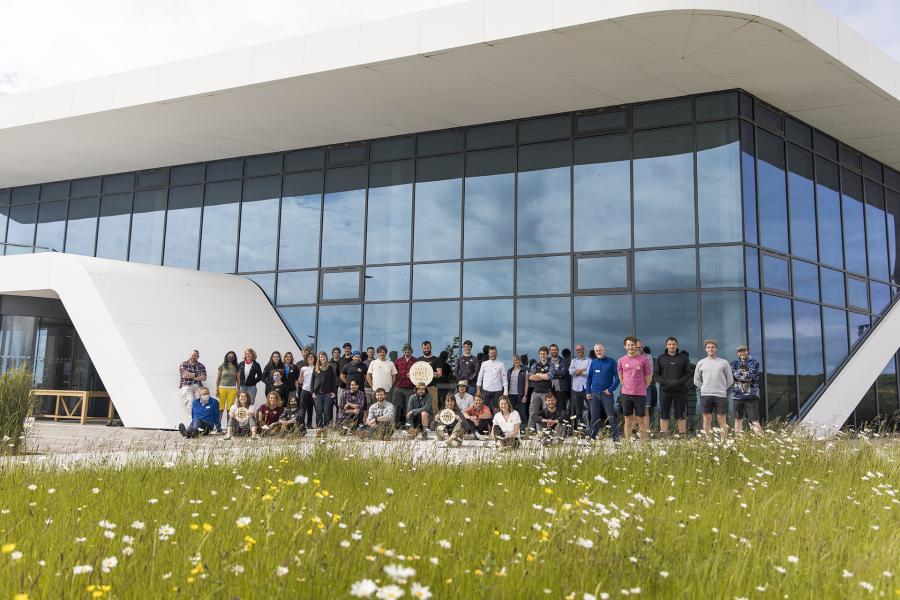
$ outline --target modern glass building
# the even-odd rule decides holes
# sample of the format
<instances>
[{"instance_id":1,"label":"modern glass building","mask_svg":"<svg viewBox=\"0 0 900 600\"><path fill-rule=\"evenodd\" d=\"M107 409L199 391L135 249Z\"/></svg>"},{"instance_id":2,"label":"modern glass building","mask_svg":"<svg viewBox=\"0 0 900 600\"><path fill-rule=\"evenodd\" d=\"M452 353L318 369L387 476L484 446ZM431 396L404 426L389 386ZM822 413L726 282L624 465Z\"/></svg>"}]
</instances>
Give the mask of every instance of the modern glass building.
<instances>
[{"instance_id":1,"label":"modern glass building","mask_svg":"<svg viewBox=\"0 0 900 600\"><path fill-rule=\"evenodd\" d=\"M406 342L432 341L436 349L454 352L463 338L497 346L502 358L515 353L534 356L539 346L554 342L565 348L602 342L618 357L623 336L636 334L658 354L671 335L697 360L703 338L716 338L727 358L745 341L764 367L764 411L767 419L788 418L833 373L855 342L897 295L897 219L900 208L900 172L744 89L733 89L518 118L214 160L33 183L0 190L0 239L7 254L53 251L182 268L244 275L261 286L299 345L328 350L348 340L356 347L382 344L396 351ZM897 364L892 359L850 419L861 422L898 413ZM0 348L8 355L18 328L16 316L0 320Z\"/></svg>"}]
</instances>

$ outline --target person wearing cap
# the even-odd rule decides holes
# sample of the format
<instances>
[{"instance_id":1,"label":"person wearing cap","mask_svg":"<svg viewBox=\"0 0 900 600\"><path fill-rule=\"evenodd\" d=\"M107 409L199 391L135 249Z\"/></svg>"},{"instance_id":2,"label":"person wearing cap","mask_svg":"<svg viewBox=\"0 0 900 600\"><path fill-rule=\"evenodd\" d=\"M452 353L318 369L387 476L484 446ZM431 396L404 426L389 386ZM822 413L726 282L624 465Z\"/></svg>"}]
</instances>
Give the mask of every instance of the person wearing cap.
<instances>
[{"instance_id":1,"label":"person wearing cap","mask_svg":"<svg viewBox=\"0 0 900 600\"><path fill-rule=\"evenodd\" d=\"M732 391L734 418L734 430L736 435L741 433L745 414L755 432L761 432L759 412L759 388L760 366L757 360L750 356L748 346L742 344L736 348L737 358L731 362L731 368L735 384Z\"/></svg>"},{"instance_id":2,"label":"person wearing cap","mask_svg":"<svg viewBox=\"0 0 900 600\"><path fill-rule=\"evenodd\" d=\"M406 427L410 438L413 439L421 434L422 439L426 439L428 431L433 415L431 398L425 385L417 385L414 393L408 398L406 409Z\"/></svg>"},{"instance_id":3,"label":"person wearing cap","mask_svg":"<svg viewBox=\"0 0 900 600\"><path fill-rule=\"evenodd\" d=\"M363 391L365 382L366 372L366 368L362 363L360 351L353 351L351 354L351 362L344 365L340 378L345 388L349 388L350 381L356 381L358 388Z\"/></svg>"},{"instance_id":4,"label":"person wearing cap","mask_svg":"<svg viewBox=\"0 0 900 600\"><path fill-rule=\"evenodd\" d=\"M457 363L453 373L457 380L467 380L467 391L471 396L476 390L476 384L480 366L478 358L472 355L473 344L470 339L463 342L463 354L457 359Z\"/></svg>"},{"instance_id":5,"label":"person wearing cap","mask_svg":"<svg viewBox=\"0 0 900 600\"><path fill-rule=\"evenodd\" d=\"M407 400L414 388L414 386L409 377L409 373L410 369L416 360L412 355L412 349L411 344L407 343L403 345L403 354L394 361L397 375L395 385L391 392L390 402L395 408L394 413L397 427L403 426L404 420L404 416L406 412L406 406Z\"/></svg>"},{"instance_id":6,"label":"person wearing cap","mask_svg":"<svg viewBox=\"0 0 900 600\"><path fill-rule=\"evenodd\" d=\"M457 382L457 392L453 395L456 405L461 412L473 404L473 396L468 391L469 384L467 380L462 379Z\"/></svg>"}]
</instances>

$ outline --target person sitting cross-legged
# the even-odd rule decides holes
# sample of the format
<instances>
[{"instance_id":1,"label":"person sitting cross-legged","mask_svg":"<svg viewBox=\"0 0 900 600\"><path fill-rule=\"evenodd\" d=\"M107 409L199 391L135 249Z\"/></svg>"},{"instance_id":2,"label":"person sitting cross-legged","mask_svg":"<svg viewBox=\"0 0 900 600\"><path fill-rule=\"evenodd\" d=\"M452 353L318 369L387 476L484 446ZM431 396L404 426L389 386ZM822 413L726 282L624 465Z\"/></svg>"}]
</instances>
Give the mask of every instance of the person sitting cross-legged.
<instances>
[{"instance_id":1,"label":"person sitting cross-legged","mask_svg":"<svg viewBox=\"0 0 900 600\"><path fill-rule=\"evenodd\" d=\"M384 441L390 439L394 431L394 405L386 401L387 395L384 388L377 388L374 393L375 402L370 406L367 412L362 425L357 429L357 436L361 438L371 438Z\"/></svg>"},{"instance_id":2,"label":"person sitting cross-legged","mask_svg":"<svg viewBox=\"0 0 900 600\"><path fill-rule=\"evenodd\" d=\"M536 431L540 434L542 443L549 444L558 444L562 443L566 436L568 428L565 411L557 405L557 400L555 396L552 392L548 392L544 399L544 403L538 412L538 416L535 422Z\"/></svg>"},{"instance_id":3,"label":"person sitting cross-legged","mask_svg":"<svg viewBox=\"0 0 900 600\"><path fill-rule=\"evenodd\" d=\"M461 422L462 428L461 432L475 437L476 439L483 440L490 430L492 415L491 409L485 404L481 393L476 392L471 406L463 411L463 418Z\"/></svg>"},{"instance_id":4,"label":"person sitting cross-legged","mask_svg":"<svg viewBox=\"0 0 900 600\"><path fill-rule=\"evenodd\" d=\"M270 425L270 433L290 433L294 432L300 435L305 435L307 429L303 417L303 412L296 394L290 396L288 406L284 408L276 423Z\"/></svg>"},{"instance_id":5,"label":"person sitting cross-legged","mask_svg":"<svg viewBox=\"0 0 900 600\"><path fill-rule=\"evenodd\" d=\"M256 419L256 409L252 406L250 395L247 391L240 391L237 398L237 402L232 407L230 411L228 425L226 435L224 439L231 439L232 436L244 436L248 435L253 439L258 439Z\"/></svg>"},{"instance_id":6,"label":"person sitting cross-legged","mask_svg":"<svg viewBox=\"0 0 900 600\"><path fill-rule=\"evenodd\" d=\"M355 431L362 423L366 407L366 399L364 390L361 389L356 379L350 379L349 383L349 387L341 392L338 407L338 418L335 426L343 436Z\"/></svg>"},{"instance_id":7,"label":"person sitting cross-legged","mask_svg":"<svg viewBox=\"0 0 900 600\"><path fill-rule=\"evenodd\" d=\"M492 436L496 443L498 448L515 448L519 447L519 433L521 425L521 418L517 410L513 410L508 396L501 396L499 400L499 408L493 419Z\"/></svg>"},{"instance_id":8,"label":"person sitting cross-legged","mask_svg":"<svg viewBox=\"0 0 900 600\"><path fill-rule=\"evenodd\" d=\"M283 403L279 392L273 389L269 391L266 397L266 403L258 409L258 414L257 418L259 426L260 433L266 435L272 432L271 427L278 422L283 411Z\"/></svg>"},{"instance_id":9,"label":"person sitting cross-legged","mask_svg":"<svg viewBox=\"0 0 900 600\"><path fill-rule=\"evenodd\" d=\"M441 410L435 418L433 424L435 436L438 442L446 440L456 431L461 429L462 413L457 403L456 395L448 393L445 399L444 409ZM451 411L453 415L453 420L449 421L445 416L450 414L445 411ZM455 442L458 439L454 438Z\"/></svg>"},{"instance_id":10,"label":"person sitting cross-legged","mask_svg":"<svg viewBox=\"0 0 900 600\"><path fill-rule=\"evenodd\" d=\"M182 436L189 438L196 437L201 434L207 435L214 430L221 433L219 406L218 400L210 395L210 390L206 387L199 387L199 397L193 400L191 406L192 418L191 422L187 427L182 423L179 424L179 430Z\"/></svg>"},{"instance_id":11,"label":"person sitting cross-legged","mask_svg":"<svg viewBox=\"0 0 900 600\"><path fill-rule=\"evenodd\" d=\"M432 418L433 404L432 399L424 385L417 385L414 393L408 398L406 416L406 426L409 437L413 439L420 434L424 440Z\"/></svg>"}]
</instances>

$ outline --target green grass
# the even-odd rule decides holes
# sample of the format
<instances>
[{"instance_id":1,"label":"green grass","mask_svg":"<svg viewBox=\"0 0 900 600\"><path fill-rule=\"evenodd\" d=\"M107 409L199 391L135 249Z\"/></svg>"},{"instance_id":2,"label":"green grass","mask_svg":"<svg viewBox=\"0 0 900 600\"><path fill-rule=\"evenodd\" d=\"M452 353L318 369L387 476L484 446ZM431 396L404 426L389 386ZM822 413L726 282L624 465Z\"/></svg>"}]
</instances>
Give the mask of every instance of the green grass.
<instances>
[{"instance_id":1,"label":"green grass","mask_svg":"<svg viewBox=\"0 0 900 600\"><path fill-rule=\"evenodd\" d=\"M407 444L395 442L396 460L361 459L362 443L325 444L308 456L289 454L232 462L153 464L56 470L7 463L0 474L0 600L26 593L29 598L332 598L349 597L352 583L367 578L389 586L388 565L402 565L416 570L400 587L410 599L413 582L428 587L435 598L583 598L585 593L618 598L638 587L642 598L823 598L870 597L864 583L892 598L900 593L900 450L896 441L843 440L829 443L800 441L781 431L723 446L695 440L612 453L553 452L542 457L527 449L499 455L496 462L453 466L410 462ZM103 573L101 560L116 555L119 564ZM75 565L91 565L93 572L73 575ZM159 529L168 524L175 532L161 541ZM578 544L579 537L594 543L591 549ZM249 525L238 527L240 517L250 517Z\"/></svg>"}]
</instances>

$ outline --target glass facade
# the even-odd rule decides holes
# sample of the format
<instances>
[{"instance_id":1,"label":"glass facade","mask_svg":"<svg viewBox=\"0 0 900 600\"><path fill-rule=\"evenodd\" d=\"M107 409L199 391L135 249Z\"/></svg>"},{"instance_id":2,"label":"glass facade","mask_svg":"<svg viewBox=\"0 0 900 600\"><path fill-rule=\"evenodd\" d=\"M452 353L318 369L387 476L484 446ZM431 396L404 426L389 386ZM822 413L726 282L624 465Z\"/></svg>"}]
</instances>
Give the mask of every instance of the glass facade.
<instances>
[{"instance_id":1,"label":"glass facade","mask_svg":"<svg viewBox=\"0 0 900 600\"><path fill-rule=\"evenodd\" d=\"M853 161L838 152L839 143L739 90L406 136L0 190L0 246L6 254L50 250L243 275L260 284L300 345L329 349L349 340L354 346L432 341L436 352L456 353L461 338L498 346L505 361L513 351L533 357L539 345L604 342L613 357L621 354L621 337L635 333L658 354L672 334L696 362L704 337L719 338L723 355L731 358L737 343L748 342L764 367L765 418L788 418L833 371L897 292L896 219L900 206L900 174L868 158ZM890 414L897 408L897 368L893 361L883 371L861 416Z\"/></svg>"}]
</instances>

